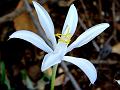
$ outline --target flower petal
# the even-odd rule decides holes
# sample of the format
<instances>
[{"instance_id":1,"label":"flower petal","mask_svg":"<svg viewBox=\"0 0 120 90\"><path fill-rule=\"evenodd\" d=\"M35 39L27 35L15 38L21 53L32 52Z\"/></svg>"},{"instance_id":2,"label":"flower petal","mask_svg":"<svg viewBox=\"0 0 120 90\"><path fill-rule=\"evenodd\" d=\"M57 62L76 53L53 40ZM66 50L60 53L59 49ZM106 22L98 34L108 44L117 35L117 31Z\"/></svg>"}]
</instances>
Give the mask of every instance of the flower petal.
<instances>
[{"instance_id":1,"label":"flower petal","mask_svg":"<svg viewBox=\"0 0 120 90\"><path fill-rule=\"evenodd\" d=\"M72 5L71 5L66 18L65 22L63 27L62 34L65 34L69 31L66 30L67 26L70 28L70 34L73 35L76 29L78 21L78 16L77 11L73 3Z\"/></svg>"},{"instance_id":2,"label":"flower petal","mask_svg":"<svg viewBox=\"0 0 120 90\"><path fill-rule=\"evenodd\" d=\"M43 28L46 34L48 39L50 39L50 40L55 47L56 43L56 39L54 33L54 26L52 21L49 15L45 9L38 3L34 1L33 0L33 4L36 10L38 16L39 22L40 20L41 25Z\"/></svg>"},{"instance_id":3,"label":"flower petal","mask_svg":"<svg viewBox=\"0 0 120 90\"><path fill-rule=\"evenodd\" d=\"M90 28L80 35L68 48L68 51L70 51L74 48L82 46L85 44L86 44L97 36L101 33L107 28L109 27L109 24L107 23L102 23L97 25L96 25Z\"/></svg>"},{"instance_id":4,"label":"flower petal","mask_svg":"<svg viewBox=\"0 0 120 90\"><path fill-rule=\"evenodd\" d=\"M57 54L50 53L46 55L45 56L42 63L41 71L45 71L46 70L52 66L61 62L60 56L61 55L57 53Z\"/></svg>"},{"instance_id":5,"label":"flower petal","mask_svg":"<svg viewBox=\"0 0 120 90\"><path fill-rule=\"evenodd\" d=\"M74 64L80 68L87 76L92 84L94 84L95 80L96 82L97 76L97 72L93 64L87 60L85 59L73 57L68 56L64 56L63 60Z\"/></svg>"},{"instance_id":6,"label":"flower petal","mask_svg":"<svg viewBox=\"0 0 120 90\"><path fill-rule=\"evenodd\" d=\"M17 31L13 33L13 34L9 36L9 39L14 38L18 38L22 39L31 43L37 47L48 53L51 52L53 52L53 50L47 45L43 39L36 34L30 31L24 30L19 30L21 31Z\"/></svg>"},{"instance_id":7,"label":"flower petal","mask_svg":"<svg viewBox=\"0 0 120 90\"><path fill-rule=\"evenodd\" d=\"M45 56L43 60L41 70L44 71L54 65L60 63L62 59L66 53L67 49L67 45L62 43L60 43L56 45L55 51L46 55Z\"/></svg>"},{"instance_id":8,"label":"flower petal","mask_svg":"<svg viewBox=\"0 0 120 90\"><path fill-rule=\"evenodd\" d=\"M120 85L120 80L115 80L119 85Z\"/></svg>"}]
</instances>

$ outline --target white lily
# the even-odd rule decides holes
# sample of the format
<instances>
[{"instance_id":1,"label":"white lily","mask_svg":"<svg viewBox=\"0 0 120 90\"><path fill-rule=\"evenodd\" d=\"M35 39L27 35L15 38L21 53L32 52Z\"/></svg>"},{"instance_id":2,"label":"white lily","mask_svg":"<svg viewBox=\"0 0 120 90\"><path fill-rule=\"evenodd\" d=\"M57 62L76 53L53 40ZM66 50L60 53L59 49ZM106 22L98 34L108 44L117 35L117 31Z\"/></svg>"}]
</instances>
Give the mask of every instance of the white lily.
<instances>
[{"instance_id":1,"label":"white lily","mask_svg":"<svg viewBox=\"0 0 120 90\"><path fill-rule=\"evenodd\" d=\"M63 27L62 34L57 34L55 35L59 37L58 43L57 44L54 32L54 28L53 23L49 15L45 9L39 4L37 2L33 1L34 6L36 10L38 17L39 20L45 32L47 37L52 43L54 50L51 49L46 43L43 39L36 34L32 32L24 30L17 31L13 33L10 37L11 38L19 38L27 41L31 43L37 47L48 53L44 58L42 64L41 70L43 71L47 69L56 64L60 63L63 60L72 63L80 68L88 77L91 83L94 84L94 81L95 83L97 77L97 73L95 68L93 64L87 60L82 58L78 58L70 56L65 56L65 54L73 49L81 46L87 43L93 39L98 35L104 31L105 29L109 27L109 24L105 23L99 24L90 28L87 30L76 39L72 44L68 46L77 26L78 18L77 10L73 4L71 5L69 10Z\"/></svg>"}]
</instances>

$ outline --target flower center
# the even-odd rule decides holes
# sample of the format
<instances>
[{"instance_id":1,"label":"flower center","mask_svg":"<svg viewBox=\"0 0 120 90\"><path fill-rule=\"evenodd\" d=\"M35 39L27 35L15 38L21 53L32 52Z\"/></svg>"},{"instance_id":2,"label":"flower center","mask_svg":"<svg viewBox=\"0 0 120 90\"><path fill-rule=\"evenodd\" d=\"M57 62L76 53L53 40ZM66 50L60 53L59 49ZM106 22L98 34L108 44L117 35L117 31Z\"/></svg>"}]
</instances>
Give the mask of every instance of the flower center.
<instances>
[{"instance_id":1,"label":"flower center","mask_svg":"<svg viewBox=\"0 0 120 90\"><path fill-rule=\"evenodd\" d=\"M54 35L57 36L59 38L58 42L60 42L64 43L68 45L70 43L72 35L71 35L70 31L70 27L67 25L66 29L66 33L64 34L60 34L58 33Z\"/></svg>"}]
</instances>

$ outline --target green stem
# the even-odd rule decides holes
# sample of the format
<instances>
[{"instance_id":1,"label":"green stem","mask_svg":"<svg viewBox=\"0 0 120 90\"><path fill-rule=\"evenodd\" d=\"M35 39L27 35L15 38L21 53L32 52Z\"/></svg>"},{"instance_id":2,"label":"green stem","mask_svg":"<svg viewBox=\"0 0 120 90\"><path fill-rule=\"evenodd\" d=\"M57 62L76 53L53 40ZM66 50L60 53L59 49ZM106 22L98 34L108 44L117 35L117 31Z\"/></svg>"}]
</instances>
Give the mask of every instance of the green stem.
<instances>
[{"instance_id":1,"label":"green stem","mask_svg":"<svg viewBox=\"0 0 120 90\"><path fill-rule=\"evenodd\" d=\"M51 89L49 90L54 90L54 85L56 73L58 65L57 63L55 66L54 64L52 71L51 84Z\"/></svg>"},{"instance_id":2,"label":"green stem","mask_svg":"<svg viewBox=\"0 0 120 90\"><path fill-rule=\"evenodd\" d=\"M3 84L5 81L5 77L6 73L4 61L3 63L2 61L0 62L1 66L1 78L3 80L1 80Z\"/></svg>"}]
</instances>

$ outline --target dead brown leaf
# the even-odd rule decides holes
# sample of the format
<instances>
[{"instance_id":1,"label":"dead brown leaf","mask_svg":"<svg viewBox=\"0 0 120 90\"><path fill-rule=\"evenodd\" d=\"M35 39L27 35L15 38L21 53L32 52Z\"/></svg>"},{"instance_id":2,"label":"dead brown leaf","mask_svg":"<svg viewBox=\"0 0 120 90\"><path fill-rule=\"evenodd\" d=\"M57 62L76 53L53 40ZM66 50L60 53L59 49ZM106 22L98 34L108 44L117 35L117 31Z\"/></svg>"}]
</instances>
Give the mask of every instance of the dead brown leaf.
<instances>
[{"instance_id":1,"label":"dead brown leaf","mask_svg":"<svg viewBox=\"0 0 120 90\"><path fill-rule=\"evenodd\" d=\"M112 47L112 52L115 53L120 54L120 43L117 44Z\"/></svg>"}]
</instances>

